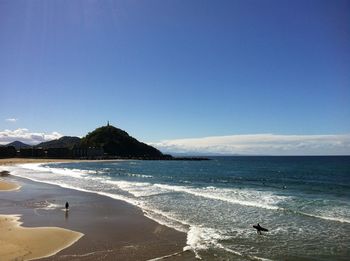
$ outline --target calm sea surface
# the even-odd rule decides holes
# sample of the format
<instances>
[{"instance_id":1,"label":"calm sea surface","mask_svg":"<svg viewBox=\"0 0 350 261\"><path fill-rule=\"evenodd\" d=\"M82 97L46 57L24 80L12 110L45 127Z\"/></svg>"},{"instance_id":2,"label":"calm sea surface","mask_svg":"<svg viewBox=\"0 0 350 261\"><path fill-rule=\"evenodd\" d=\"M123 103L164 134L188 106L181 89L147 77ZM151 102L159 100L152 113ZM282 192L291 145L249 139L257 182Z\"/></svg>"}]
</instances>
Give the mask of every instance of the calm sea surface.
<instances>
[{"instance_id":1,"label":"calm sea surface","mask_svg":"<svg viewBox=\"0 0 350 261\"><path fill-rule=\"evenodd\" d=\"M14 174L34 180L101 194L126 201L141 208L147 216L160 223L187 233L187 247L193 250L197 256L205 260L257 260L261 259L278 260L350 260L350 157L240 157L216 157L209 161L139 161L91 162L40 165L30 164L13 169ZM258 235L251 225L258 223L270 230L263 235Z\"/></svg>"}]
</instances>

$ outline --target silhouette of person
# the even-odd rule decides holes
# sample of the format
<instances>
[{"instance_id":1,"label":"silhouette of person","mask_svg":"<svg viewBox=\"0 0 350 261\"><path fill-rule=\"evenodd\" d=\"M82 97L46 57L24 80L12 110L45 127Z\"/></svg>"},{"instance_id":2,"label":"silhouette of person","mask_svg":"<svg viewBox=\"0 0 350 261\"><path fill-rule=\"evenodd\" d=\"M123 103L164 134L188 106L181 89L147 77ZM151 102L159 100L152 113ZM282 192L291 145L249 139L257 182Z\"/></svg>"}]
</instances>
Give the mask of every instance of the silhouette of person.
<instances>
[{"instance_id":1,"label":"silhouette of person","mask_svg":"<svg viewBox=\"0 0 350 261\"><path fill-rule=\"evenodd\" d=\"M268 231L268 229L261 227L259 223L258 224L253 226L256 230L257 228L257 233L260 235L262 235L261 231Z\"/></svg>"},{"instance_id":2,"label":"silhouette of person","mask_svg":"<svg viewBox=\"0 0 350 261\"><path fill-rule=\"evenodd\" d=\"M69 203L67 202L66 201L65 206L66 211L69 210Z\"/></svg>"},{"instance_id":3,"label":"silhouette of person","mask_svg":"<svg viewBox=\"0 0 350 261\"><path fill-rule=\"evenodd\" d=\"M257 225L257 233L261 235L262 234L261 231L261 227L259 223Z\"/></svg>"}]
</instances>

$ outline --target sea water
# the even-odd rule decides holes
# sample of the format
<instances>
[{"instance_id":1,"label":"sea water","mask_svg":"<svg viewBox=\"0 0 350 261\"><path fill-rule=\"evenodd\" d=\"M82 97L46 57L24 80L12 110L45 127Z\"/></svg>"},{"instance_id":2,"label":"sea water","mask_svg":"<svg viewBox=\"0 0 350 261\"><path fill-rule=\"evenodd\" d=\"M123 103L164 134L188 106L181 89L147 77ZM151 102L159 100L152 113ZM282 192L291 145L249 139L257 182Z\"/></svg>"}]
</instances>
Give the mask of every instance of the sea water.
<instances>
[{"instance_id":1,"label":"sea water","mask_svg":"<svg viewBox=\"0 0 350 261\"><path fill-rule=\"evenodd\" d=\"M141 208L146 216L162 224L187 233L187 249L192 250L199 259L207 260L350 260L350 157L269 157L238 156L234 157L214 157L208 161L144 161L132 160L108 162L89 162L42 164L27 164L13 169L13 174L39 181L74 189L96 193L128 202ZM260 236L252 226L258 223L270 230Z\"/></svg>"}]
</instances>

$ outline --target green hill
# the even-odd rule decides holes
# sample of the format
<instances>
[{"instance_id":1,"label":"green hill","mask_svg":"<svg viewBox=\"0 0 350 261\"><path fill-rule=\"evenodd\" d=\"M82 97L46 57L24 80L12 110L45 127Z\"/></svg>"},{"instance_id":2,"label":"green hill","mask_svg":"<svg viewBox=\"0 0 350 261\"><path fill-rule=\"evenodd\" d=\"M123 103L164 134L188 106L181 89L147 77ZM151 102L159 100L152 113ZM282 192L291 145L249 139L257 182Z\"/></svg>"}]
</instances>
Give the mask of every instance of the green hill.
<instances>
[{"instance_id":1,"label":"green hill","mask_svg":"<svg viewBox=\"0 0 350 261\"><path fill-rule=\"evenodd\" d=\"M113 126L108 125L98 128L92 132L87 134L81 141L81 147L102 147L106 153L110 156L133 158L139 157L142 158L153 158L158 159L165 158L169 158L170 156L163 155L160 151L155 148L144 143L140 142L136 139L132 137L126 132Z\"/></svg>"},{"instance_id":2,"label":"green hill","mask_svg":"<svg viewBox=\"0 0 350 261\"><path fill-rule=\"evenodd\" d=\"M36 145L37 149L38 148L40 147L45 149L52 148L72 148L75 146L79 146L80 142L80 138L78 137L66 136L64 136L58 139L40 143L41 144Z\"/></svg>"}]
</instances>

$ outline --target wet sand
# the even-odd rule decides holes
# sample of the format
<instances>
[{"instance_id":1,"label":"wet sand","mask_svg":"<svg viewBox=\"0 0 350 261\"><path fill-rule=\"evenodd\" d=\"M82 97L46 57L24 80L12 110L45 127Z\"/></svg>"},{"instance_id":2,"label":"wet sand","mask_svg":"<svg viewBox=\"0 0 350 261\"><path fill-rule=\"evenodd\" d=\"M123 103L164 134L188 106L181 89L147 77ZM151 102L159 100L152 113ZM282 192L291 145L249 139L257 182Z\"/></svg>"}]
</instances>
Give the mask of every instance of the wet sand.
<instances>
[{"instance_id":1,"label":"wet sand","mask_svg":"<svg viewBox=\"0 0 350 261\"><path fill-rule=\"evenodd\" d=\"M12 191L17 190L21 187L18 184L11 182L4 181L3 179L0 179L0 191Z\"/></svg>"},{"instance_id":2,"label":"wet sand","mask_svg":"<svg viewBox=\"0 0 350 261\"><path fill-rule=\"evenodd\" d=\"M186 234L169 228L145 217L140 209L121 201L102 196L96 194L67 189L52 185L40 183L17 177L9 176L6 180L20 185L21 189L14 192L0 192L0 214L21 214L21 221L25 227L57 227L77 231L85 235L74 244L52 256L42 260L144 260L148 260L168 256L170 257L161 260L195 260L194 255L189 251L183 252L183 248L186 244ZM70 212L65 212L63 208L66 201L70 204Z\"/></svg>"}]
</instances>

